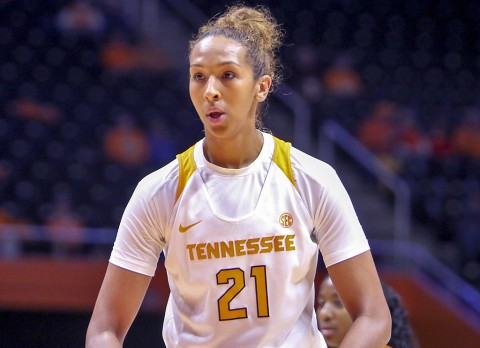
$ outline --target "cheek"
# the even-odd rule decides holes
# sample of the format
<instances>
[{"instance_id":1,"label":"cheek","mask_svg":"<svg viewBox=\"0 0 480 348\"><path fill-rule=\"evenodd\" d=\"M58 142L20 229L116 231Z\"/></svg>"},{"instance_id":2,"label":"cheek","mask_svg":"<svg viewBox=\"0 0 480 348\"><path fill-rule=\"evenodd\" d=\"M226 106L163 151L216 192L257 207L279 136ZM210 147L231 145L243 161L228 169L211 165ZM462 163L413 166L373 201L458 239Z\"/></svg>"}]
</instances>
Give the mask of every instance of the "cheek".
<instances>
[{"instance_id":1,"label":"cheek","mask_svg":"<svg viewBox=\"0 0 480 348\"><path fill-rule=\"evenodd\" d=\"M346 310L342 310L337 313L337 322L339 327L339 331L343 332L342 333L342 336L344 336L349 329L352 324L352 323L351 319Z\"/></svg>"},{"instance_id":2,"label":"cheek","mask_svg":"<svg viewBox=\"0 0 480 348\"><path fill-rule=\"evenodd\" d=\"M190 86L189 89L190 98L195 107L197 107L197 105L203 101L203 95L200 88Z\"/></svg>"},{"instance_id":3,"label":"cheek","mask_svg":"<svg viewBox=\"0 0 480 348\"><path fill-rule=\"evenodd\" d=\"M195 96L196 90L197 89L199 88L195 88L192 84L191 82L189 85L189 89L190 97L193 99L194 94Z\"/></svg>"}]
</instances>

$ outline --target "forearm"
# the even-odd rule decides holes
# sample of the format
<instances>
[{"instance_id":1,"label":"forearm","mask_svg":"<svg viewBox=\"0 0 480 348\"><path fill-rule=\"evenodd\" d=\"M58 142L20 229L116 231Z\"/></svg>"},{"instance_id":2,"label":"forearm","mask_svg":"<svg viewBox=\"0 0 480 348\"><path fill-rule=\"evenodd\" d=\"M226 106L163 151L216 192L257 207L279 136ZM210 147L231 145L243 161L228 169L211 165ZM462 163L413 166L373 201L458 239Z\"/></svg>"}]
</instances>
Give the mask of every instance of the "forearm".
<instances>
[{"instance_id":1,"label":"forearm","mask_svg":"<svg viewBox=\"0 0 480 348\"><path fill-rule=\"evenodd\" d=\"M111 348L121 347L131 325L139 309L149 284L151 277L126 270L112 264L109 265L97 299L87 331L86 338L86 348L104 347Z\"/></svg>"},{"instance_id":2,"label":"forearm","mask_svg":"<svg viewBox=\"0 0 480 348\"><path fill-rule=\"evenodd\" d=\"M120 340L113 332L109 331L94 333L89 330L86 339L86 348L119 348L123 346Z\"/></svg>"},{"instance_id":3,"label":"forearm","mask_svg":"<svg viewBox=\"0 0 480 348\"><path fill-rule=\"evenodd\" d=\"M384 348L390 339L391 331L391 318L376 319L366 316L360 316L355 320L343 340L339 348L355 347L358 348Z\"/></svg>"}]
</instances>

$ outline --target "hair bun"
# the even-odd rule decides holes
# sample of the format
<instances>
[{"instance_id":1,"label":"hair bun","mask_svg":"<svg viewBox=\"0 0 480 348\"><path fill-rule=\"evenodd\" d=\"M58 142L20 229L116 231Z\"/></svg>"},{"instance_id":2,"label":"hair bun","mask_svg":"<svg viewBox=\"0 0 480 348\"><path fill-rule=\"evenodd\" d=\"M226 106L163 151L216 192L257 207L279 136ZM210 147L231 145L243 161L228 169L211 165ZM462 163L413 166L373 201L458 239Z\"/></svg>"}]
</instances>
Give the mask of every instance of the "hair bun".
<instances>
[{"instance_id":1,"label":"hair bun","mask_svg":"<svg viewBox=\"0 0 480 348\"><path fill-rule=\"evenodd\" d=\"M255 78L265 75L271 75L273 87L279 83L280 77L280 66L278 58L278 52L281 45L284 32L271 13L269 9L263 6L250 7L242 5L234 5L228 8L225 12L214 17L199 29L198 33L194 39L190 43L190 53L197 42L208 36L215 36L222 35L237 41L246 47L248 51L247 56L251 63L254 71Z\"/></svg>"}]
</instances>

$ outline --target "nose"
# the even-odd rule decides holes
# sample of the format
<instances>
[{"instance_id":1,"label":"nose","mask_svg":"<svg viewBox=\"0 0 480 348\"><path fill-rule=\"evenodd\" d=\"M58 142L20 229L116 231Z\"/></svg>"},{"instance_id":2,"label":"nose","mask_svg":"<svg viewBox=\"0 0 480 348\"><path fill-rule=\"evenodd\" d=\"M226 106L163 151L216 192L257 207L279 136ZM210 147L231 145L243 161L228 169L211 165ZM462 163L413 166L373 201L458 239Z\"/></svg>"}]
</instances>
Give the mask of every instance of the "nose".
<instances>
[{"instance_id":1,"label":"nose","mask_svg":"<svg viewBox=\"0 0 480 348\"><path fill-rule=\"evenodd\" d=\"M216 86L216 81L214 77L210 77L207 82L206 88L204 94L205 99L209 102L213 102L218 100L221 98L221 94Z\"/></svg>"},{"instance_id":2,"label":"nose","mask_svg":"<svg viewBox=\"0 0 480 348\"><path fill-rule=\"evenodd\" d=\"M332 318L333 316L333 312L330 304L327 301L322 307L317 309L319 315L319 319L324 320L324 321Z\"/></svg>"}]
</instances>

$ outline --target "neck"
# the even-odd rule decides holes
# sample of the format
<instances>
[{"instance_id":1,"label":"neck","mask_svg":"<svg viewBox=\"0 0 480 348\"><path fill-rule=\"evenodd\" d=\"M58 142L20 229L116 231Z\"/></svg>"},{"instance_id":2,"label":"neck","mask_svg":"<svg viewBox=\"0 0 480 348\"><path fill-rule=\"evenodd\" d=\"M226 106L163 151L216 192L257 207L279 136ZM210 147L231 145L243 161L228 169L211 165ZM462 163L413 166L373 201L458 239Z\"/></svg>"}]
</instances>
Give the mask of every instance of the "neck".
<instances>
[{"instance_id":1,"label":"neck","mask_svg":"<svg viewBox=\"0 0 480 348\"><path fill-rule=\"evenodd\" d=\"M252 164L258 156L263 146L263 136L260 131L255 130L251 136L246 136L241 138L229 139L222 139L206 136L203 147L205 158L211 163L224 168L242 168Z\"/></svg>"}]
</instances>

